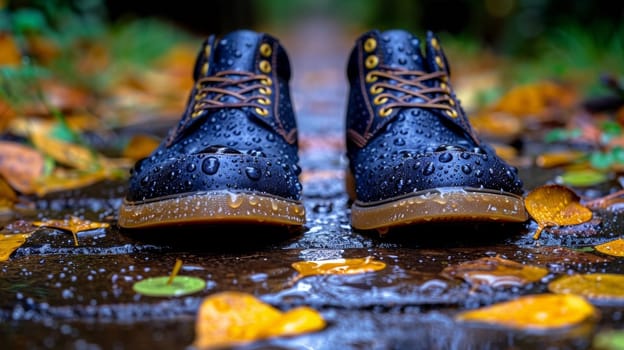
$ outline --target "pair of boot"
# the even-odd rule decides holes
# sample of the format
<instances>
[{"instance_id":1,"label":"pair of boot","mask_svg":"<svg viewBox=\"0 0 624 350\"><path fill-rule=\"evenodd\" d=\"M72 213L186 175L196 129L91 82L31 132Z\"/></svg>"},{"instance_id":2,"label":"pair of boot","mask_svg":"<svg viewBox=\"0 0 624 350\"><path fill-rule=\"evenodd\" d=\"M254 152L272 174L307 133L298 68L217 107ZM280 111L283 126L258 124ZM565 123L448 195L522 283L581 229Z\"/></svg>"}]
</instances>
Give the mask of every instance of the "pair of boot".
<instances>
[{"instance_id":1,"label":"pair of boot","mask_svg":"<svg viewBox=\"0 0 624 350\"><path fill-rule=\"evenodd\" d=\"M448 63L436 36L428 31L421 49L421 40L402 30L371 30L357 39L348 61L347 74L350 85L346 115L347 190L352 197L351 226L359 230L385 230L392 227L426 222L447 221L479 221L524 222L527 218L522 197L523 185L516 168L509 165L475 134L450 84ZM267 34L240 29L217 39L212 35L204 42L197 58L193 74L195 83L180 121L150 156L136 163L131 172L127 193L119 212L119 226L126 229L193 224L231 223L299 226L305 223L298 153L297 125L289 92L290 65L287 53L277 39Z\"/></svg>"}]
</instances>

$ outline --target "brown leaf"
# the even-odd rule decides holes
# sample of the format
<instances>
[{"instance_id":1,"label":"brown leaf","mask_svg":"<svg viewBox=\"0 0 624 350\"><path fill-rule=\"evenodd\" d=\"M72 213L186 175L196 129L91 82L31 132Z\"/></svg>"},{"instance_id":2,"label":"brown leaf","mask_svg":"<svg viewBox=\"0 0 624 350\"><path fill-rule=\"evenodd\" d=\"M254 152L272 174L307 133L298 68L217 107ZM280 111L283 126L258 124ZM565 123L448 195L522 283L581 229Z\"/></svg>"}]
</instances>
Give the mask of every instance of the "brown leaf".
<instances>
[{"instance_id":1,"label":"brown leaf","mask_svg":"<svg viewBox=\"0 0 624 350\"><path fill-rule=\"evenodd\" d=\"M551 292L563 294L572 294L582 296L594 301L614 301L619 302L624 301L624 275L603 273L593 273L589 274L579 274L564 276L552 281L548 284L548 288Z\"/></svg>"},{"instance_id":2,"label":"brown leaf","mask_svg":"<svg viewBox=\"0 0 624 350\"><path fill-rule=\"evenodd\" d=\"M599 315L598 311L582 297L570 294L542 294L522 296L516 299L475 310L462 312L456 317L460 321L467 321L497 325L518 329L550 329L566 327L576 325L585 321L597 319Z\"/></svg>"},{"instance_id":3,"label":"brown leaf","mask_svg":"<svg viewBox=\"0 0 624 350\"><path fill-rule=\"evenodd\" d=\"M160 139L149 135L134 135L131 139L126 146L123 151L122 156L130 159L137 160L141 159L148 156L153 150L157 148L160 142Z\"/></svg>"},{"instance_id":4,"label":"brown leaf","mask_svg":"<svg viewBox=\"0 0 624 350\"><path fill-rule=\"evenodd\" d=\"M571 225L581 224L592 219L592 211L587 208L580 203L580 197L570 189L564 186L563 185L543 185L531 191L525 198L525 206L528 212L539 225L533 237L534 239L538 239L543 229L550 226Z\"/></svg>"},{"instance_id":5,"label":"brown leaf","mask_svg":"<svg viewBox=\"0 0 624 350\"><path fill-rule=\"evenodd\" d=\"M7 141L0 141L0 173L7 181L13 189L25 194L32 194L35 190L35 182L43 175L44 169L44 157L36 150L28 146L23 145L19 143Z\"/></svg>"},{"instance_id":6,"label":"brown leaf","mask_svg":"<svg viewBox=\"0 0 624 350\"><path fill-rule=\"evenodd\" d=\"M7 212L11 212L14 204L17 200L17 196L15 192L11 187L4 179L4 178L0 176L0 215Z\"/></svg>"},{"instance_id":7,"label":"brown leaf","mask_svg":"<svg viewBox=\"0 0 624 350\"><path fill-rule=\"evenodd\" d=\"M12 36L5 32L0 31L0 53L2 53L0 56L0 66L17 66L21 64L21 54L19 49L15 41Z\"/></svg>"},{"instance_id":8,"label":"brown leaf","mask_svg":"<svg viewBox=\"0 0 624 350\"><path fill-rule=\"evenodd\" d=\"M560 115L562 110L568 109L574 105L578 99L577 93L569 86L549 81L544 81L535 83L517 86L506 93L492 108L495 111L508 113L516 116L529 117L542 121L546 121L556 119L557 115Z\"/></svg>"},{"instance_id":9,"label":"brown leaf","mask_svg":"<svg viewBox=\"0 0 624 350\"><path fill-rule=\"evenodd\" d=\"M317 331L325 327L325 322L318 312L308 307L299 307L283 313L279 310L257 299L252 295L239 292L221 292L205 298L200 306L195 327L195 340L193 346L200 349L230 347L247 343L253 341L278 336L288 336Z\"/></svg>"},{"instance_id":10,"label":"brown leaf","mask_svg":"<svg viewBox=\"0 0 624 350\"><path fill-rule=\"evenodd\" d=\"M497 257L486 257L471 261L464 262L457 265L449 266L442 271L442 275L462 279L471 284L476 286L481 285L489 285L493 287L521 286L529 283L536 282L548 274L548 270L544 268L535 266L521 264L517 262Z\"/></svg>"}]
</instances>

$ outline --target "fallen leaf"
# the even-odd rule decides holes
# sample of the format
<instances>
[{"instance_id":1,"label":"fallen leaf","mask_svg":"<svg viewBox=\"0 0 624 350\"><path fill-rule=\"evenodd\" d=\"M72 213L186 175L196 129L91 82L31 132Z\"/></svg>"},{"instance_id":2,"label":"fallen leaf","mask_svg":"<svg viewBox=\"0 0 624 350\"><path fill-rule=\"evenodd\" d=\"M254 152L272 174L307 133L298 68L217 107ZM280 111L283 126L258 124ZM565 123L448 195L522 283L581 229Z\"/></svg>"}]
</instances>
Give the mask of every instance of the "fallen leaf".
<instances>
[{"instance_id":1,"label":"fallen leaf","mask_svg":"<svg viewBox=\"0 0 624 350\"><path fill-rule=\"evenodd\" d=\"M306 261L296 262L292 264L292 267L299 272L300 277L323 274L355 274L378 271L385 268L386 264L369 256L364 258L336 259L313 261Z\"/></svg>"},{"instance_id":2,"label":"fallen leaf","mask_svg":"<svg viewBox=\"0 0 624 350\"><path fill-rule=\"evenodd\" d=\"M555 119L561 114L560 111L572 107L578 100L577 93L569 86L549 81L541 81L539 82L516 86L503 95L491 109L496 112L503 112L522 117L530 117L542 122Z\"/></svg>"},{"instance_id":3,"label":"fallen leaf","mask_svg":"<svg viewBox=\"0 0 624 350\"><path fill-rule=\"evenodd\" d=\"M180 296L195 293L204 290L206 283L203 279L191 276L175 276L169 284L170 276L160 276L158 277L147 278L135 283L133 286L133 290L138 293L143 295L161 297Z\"/></svg>"},{"instance_id":4,"label":"fallen leaf","mask_svg":"<svg viewBox=\"0 0 624 350\"><path fill-rule=\"evenodd\" d=\"M31 147L16 142L4 141L0 141L0 173L11 186L14 189L24 194L31 194L35 192L35 181L43 175L44 169L44 158L41 153Z\"/></svg>"},{"instance_id":5,"label":"fallen leaf","mask_svg":"<svg viewBox=\"0 0 624 350\"><path fill-rule=\"evenodd\" d=\"M611 256L624 257L624 239L620 238L615 240L614 240L597 245L594 248L601 253L606 254Z\"/></svg>"},{"instance_id":6,"label":"fallen leaf","mask_svg":"<svg viewBox=\"0 0 624 350\"><path fill-rule=\"evenodd\" d=\"M18 248L23 244L30 235L30 233L26 234L11 234L7 235L3 234L0 234L0 261L4 261L8 260L10 255Z\"/></svg>"},{"instance_id":7,"label":"fallen leaf","mask_svg":"<svg viewBox=\"0 0 624 350\"><path fill-rule=\"evenodd\" d=\"M479 309L462 312L456 317L460 321L466 321L491 324L517 329L542 330L566 327L576 325L584 321L598 318L598 311L582 297L571 294L538 294L522 296L513 300L496 304Z\"/></svg>"},{"instance_id":8,"label":"fallen leaf","mask_svg":"<svg viewBox=\"0 0 624 350\"><path fill-rule=\"evenodd\" d=\"M60 140L53 138L47 130L43 128L33 129L30 135L30 139L36 148L56 161L66 166L80 170L92 171L102 168L100 155L96 152L92 150L77 144Z\"/></svg>"},{"instance_id":9,"label":"fallen leaf","mask_svg":"<svg viewBox=\"0 0 624 350\"><path fill-rule=\"evenodd\" d=\"M537 223L538 227L533 237L534 239L538 239L544 228L551 226L574 225L580 224L591 220L592 216L592 211L584 206L580 202L580 197L570 189L564 186L560 185L549 184L538 187L530 192L525 198L525 206L527 211Z\"/></svg>"},{"instance_id":10,"label":"fallen leaf","mask_svg":"<svg viewBox=\"0 0 624 350\"><path fill-rule=\"evenodd\" d=\"M314 309L307 307L300 307L283 312L259 300L252 295L239 292L221 292L205 298L200 306L195 327L196 337L193 346L199 349L230 347L272 337L291 336L320 330L325 327L325 322L320 314Z\"/></svg>"},{"instance_id":11,"label":"fallen leaf","mask_svg":"<svg viewBox=\"0 0 624 350\"><path fill-rule=\"evenodd\" d=\"M48 176L38 179L35 185L35 193L40 197L41 197L49 193L73 189L80 188L102 181L112 179L119 179L128 173L119 168L107 166L95 171L87 172L70 169L57 168Z\"/></svg>"},{"instance_id":12,"label":"fallen leaf","mask_svg":"<svg viewBox=\"0 0 624 350\"><path fill-rule=\"evenodd\" d=\"M590 169L584 169L586 170L566 171L557 177L557 182L563 184L571 186L583 187L594 186L598 184L602 183L610 179L606 173Z\"/></svg>"},{"instance_id":13,"label":"fallen leaf","mask_svg":"<svg viewBox=\"0 0 624 350\"><path fill-rule=\"evenodd\" d=\"M61 220L55 220L37 221L33 222L33 225L39 227L49 227L69 231L71 232L74 238L75 246L78 246L77 233L79 232L91 230L101 228L106 228L110 226L108 223L96 222L79 218L80 217L72 216L68 218Z\"/></svg>"},{"instance_id":14,"label":"fallen leaf","mask_svg":"<svg viewBox=\"0 0 624 350\"><path fill-rule=\"evenodd\" d=\"M13 206L17 199L17 195L8 183L4 179L4 178L0 176L0 214L12 211Z\"/></svg>"},{"instance_id":15,"label":"fallen leaf","mask_svg":"<svg viewBox=\"0 0 624 350\"><path fill-rule=\"evenodd\" d=\"M564 151L545 153L541 154L537 156L535 161L537 166L544 168L550 168L557 167L570 164L575 162L581 159L586 156L586 152L575 151L571 151Z\"/></svg>"},{"instance_id":16,"label":"fallen leaf","mask_svg":"<svg viewBox=\"0 0 624 350\"><path fill-rule=\"evenodd\" d=\"M0 66L18 66L21 62L21 56L20 51L15 41L12 36L5 32L0 32L0 52L2 52L2 55L0 55Z\"/></svg>"},{"instance_id":17,"label":"fallen leaf","mask_svg":"<svg viewBox=\"0 0 624 350\"><path fill-rule=\"evenodd\" d=\"M548 283L548 288L552 293L580 295L594 301L615 301L620 302L624 301L624 275L603 273L593 273L589 274L577 274L561 277Z\"/></svg>"},{"instance_id":18,"label":"fallen leaf","mask_svg":"<svg viewBox=\"0 0 624 350\"><path fill-rule=\"evenodd\" d=\"M462 279L471 284L476 286L481 285L487 285L495 287L521 286L530 283L538 281L548 274L548 270L544 268L535 266L521 264L517 262L497 257L486 257L471 261L464 262L457 265L448 266L442 271L442 275Z\"/></svg>"},{"instance_id":19,"label":"fallen leaf","mask_svg":"<svg viewBox=\"0 0 624 350\"><path fill-rule=\"evenodd\" d=\"M620 350L624 349L624 330L605 330L607 331L602 331L596 334L592 342L592 349L599 350Z\"/></svg>"},{"instance_id":20,"label":"fallen leaf","mask_svg":"<svg viewBox=\"0 0 624 350\"><path fill-rule=\"evenodd\" d=\"M134 135L130 140L122 152L122 156L129 159L138 160L148 156L153 150L157 148L160 142L160 139L149 135Z\"/></svg>"}]
</instances>

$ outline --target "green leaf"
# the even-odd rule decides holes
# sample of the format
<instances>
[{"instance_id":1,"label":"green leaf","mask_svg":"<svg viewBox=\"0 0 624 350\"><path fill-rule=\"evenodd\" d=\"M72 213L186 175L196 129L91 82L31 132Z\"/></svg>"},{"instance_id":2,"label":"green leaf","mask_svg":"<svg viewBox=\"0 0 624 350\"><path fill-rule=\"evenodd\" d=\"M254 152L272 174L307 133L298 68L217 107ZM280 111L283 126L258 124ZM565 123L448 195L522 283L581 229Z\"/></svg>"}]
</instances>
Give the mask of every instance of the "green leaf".
<instances>
[{"instance_id":1,"label":"green leaf","mask_svg":"<svg viewBox=\"0 0 624 350\"><path fill-rule=\"evenodd\" d=\"M598 152L594 152L590 154L589 160L592 167L601 170L605 170L611 167L615 160L613 154L609 153Z\"/></svg>"},{"instance_id":2,"label":"green leaf","mask_svg":"<svg viewBox=\"0 0 624 350\"><path fill-rule=\"evenodd\" d=\"M606 181L609 177L604 173L599 171L591 170L580 170L578 171L569 171L564 173L558 177L558 182L566 185L579 187L592 186Z\"/></svg>"},{"instance_id":3,"label":"green leaf","mask_svg":"<svg viewBox=\"0 0 624 350\"><path fill-rule=\"evenodd\" d=\"M603 331L597 334L593 340L593 348L600 350L620 350L624 349L624 330L609 330L607 331Z\"/></svg>"}]
</instances>

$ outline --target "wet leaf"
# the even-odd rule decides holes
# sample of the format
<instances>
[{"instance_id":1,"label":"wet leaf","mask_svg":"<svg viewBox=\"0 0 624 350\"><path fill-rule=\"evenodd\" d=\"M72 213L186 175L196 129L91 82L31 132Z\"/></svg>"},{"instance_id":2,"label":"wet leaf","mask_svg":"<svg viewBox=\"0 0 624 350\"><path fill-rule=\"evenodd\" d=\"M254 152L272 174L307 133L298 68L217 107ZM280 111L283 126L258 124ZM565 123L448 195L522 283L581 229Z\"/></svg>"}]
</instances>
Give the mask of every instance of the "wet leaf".
<instances>
[{"instance_id":1,"label":"wet leaf","mask_svg":"<svg viewBox=\"0 0 624 350\"><path fill-rule=\"evenodd\" d=\"M6 180L10 184L12 188L24 194L31 194L35 192L35 181L42 176L44 171L44 158L41 153L31 147L14 142L6 141L0 141L0 173Z\"/></svg>"},{"instance_id":2,"label":"wet leaf","mask_svg":"<svg viewBox=\"0 0 624 350\"><path fill-rule=\"evenodd\" d=\"M525 116L537 119L543 121L555 119L558 115L557 110L565 109L574 105L577 100L577 93L569 86L549 81L542 81L530 84L516 86L503 95L493 107L494 111L509 113L518 116Z\"/></svg>"},{"instance_id":3,"label":"wet leaf","mask_svg":"<svg viewBox=\"0 0 624 350\"><path fill-rule=\"evenodd\" d=\"M592 344L592 349L599 350L620 350L624 349L624 330L608 330L599 332L594 338Z\"/></svg>"},{"instance_id":4,"label":"wet leaf","mask_svg":"<svg viewBox=\"0 0 624 350\"><path fill-rule=\"evenodd\" d=\"M557 178L557 182L565 185L581 187L594 186L598 184L602 183L608 180L608 176L606 173L590 169L585 170L567 171L562 174Z\"/></svg>"},{"instance_id":5,"label":"wet leaf","mask_svg":"<svg viewBox=\"0 0 624 350\"><path fill-rule=\"evenodd\" d=\"M457 320L499 325L515 329L540 330L559 328L573 326L590 319L598 318L598 311L582 297L571 294L540 294L523 296L513 300L496 304L476 310L462 312L457 316Z\"/></svg>"},{"instance_id":6,"label":"wet leaf","mask_svg":"<svg viewBox=\"0 0 624 350\"><path fill-rule=\"evenodd\" d=\"M497 256L498 257L486 257L471 261L464 262L457 265L447 267L442 271L442 275L462 279L471 284L476 286L481 285L488 285L496 287L521 286L530 283L538 281L548 274L548 270L544 268L530 265L524 265L514 261L505 259Z\"/></svg>"},{"instance_id":7,"label":"wet leaf","mask_svg":"<svg viewBox=\"0 0 624 350\"><path fill-rule=\"evenodd\" d=\"M551 168L570 164L580 160L587 155L586 153L578 151L561 151L557 152L544 153L537 156L535 161L537 166L544 168Z\"/></svg>"},{"instance_id":8,"label":"wet leaf","mask_svg":"<svg viewBox=\"0 0 624 350\"><path fill-rule=\"evenodd\" d=\"M20 51L14 39L8 33L4 32L0 32L0 52L2 53L0 56L0 66L18 66L21 62L21 56Z\"/></svg>"},{"instance_id":9,"label":"wet leaf","mask_svg":"<svg viewBox=\"0 0 624 350\"><path fill-rule=\"evenodd\" d=\"M548 284L548 288L552 293L569 294L573 294L582 296L594 301L615 301L620 302L624 301L624 275L601 273L593 273L591 274L577 274L568 276L564 276L552 281Z\"/></svg>"},{"instance_id":10,"label":"wet leaf","mask_svg":"<svg viewBox=\"0 0 624 350\"><path fill-rule=\"evenodd\" d=\"M386 264L369 256L364 258L338 259L311 261L294 262L291 266L300 273L300 277L323 274L355 274L378 271L385 268Z\"/></svg>"},{"instance_id":11,"label":"wet leaf","mask_svg":"<svg viewBox=\"0 0 624 350\"><path fill-rule=\"evenodd\" d=\"M170 276L161 276L159 277L148 278L138 282L133 285L133 290L138 293L148 296L164 297L188 295L201 291L205 288L206 282L201 278L190 276L175 276L169 284Z\"/></svg>"},{"instance_id":12,"label":"wet leaf","mask_svg":"<svg viewBox=\"0 0 624 350\"><path fill-rule=\"evenodd\" d=\"M10 212L14 204L17 200L17 195L7 182L0 175L0 214L7 212Z\"/></svg>"},{"instance_id":13,"label":"wet leaf","mask_svg":"<svg viewBox=\"0 0 624 350\"><path fill-rule=\"evenodd\" d=\"M68 231L72 233L74 240L75 246L78 246L77 233L79 232L102 228L106 228L110 226L108 223L96 222L79 218L80 217L72 216L68 218L61 220L55 220L37 221L33 222L33 225L39 227L46 227L55 228Z\"/></svg>"},{"instance_id":14,"label":"wet leaf","mask_svg":"<svg viewBox=\"0 0 624 350\"><path fill-rule=\"evenodd\" d=\"M570 189L561 185L542 185L529 193L525 198L525 205L528 212L539 225L533 237L534 239L538 239L544 228L551 226L574 225L580 224L591 220L592 216L592 211L584 206L580 202L580 197Z\"/></svg>"},{"instance_id":15,"label":"wet leaf","mask_svg":"<svg viewBox=\"0 0 624 350\"><path fill-rule=\"evenodd\" d=\"M55 169L52 174L38 180L35 186L35 193L40 197L49 193L72 189L81 188L104 180L115 179L119 179L126 175L126 172L113 166L107 166L95 171L89 171L85 172L71 169L70 170L59 168Z\"/></svg>"},{"instance_id":16,"label":"wet leaf","mask_svg":"<svg viewBox=\"0 0 624 350\"><path fill-rule=\"evenodd\" d=\"M252 295L239 292L222 292L208 297L204 299L198 312L195 329L196 336L193 346L200 349L230 347L272 337L285 336L291 336L320 330L325 327L325 322L320 314L314 309L307 307L300 307L283 312L259 300Z\"/></svg>"},{"instance_id":17,"label":"wet leaf","mask_svg":"<svg viewBox=\"0 0 624 350\"><path fill-rule=\"evenodd\" d=\"M146 135L134 135L130 140L126 146L123 151L122 156L130 159L137 160L148 156L152 151L158 147L160 140L152 136Z\"/></svg>"},{"instance_id":18,"label":"wet leaf","mask_svg":"<svg viewBox=\"0 0 624 350\"><path fill-rule=\"evenodd\" d=\"M81 170L96 170L101 168L100 159L99 154L87 148L77 144L56 139L51 137L51 133L42 131L46 129L41 128L30 134L30 138L37 149L58 162L69 167Z\"/></svg>"},{"instance_id":19,"label":"wet leaf","mask_svg":"<svg viewBox=\"0 0 624 350\"><path fill-rule=\"evenodd\" d=\"M10 234L6 235L0 233L0 261L4 261L8 260L10 255L18 248L23 244L30 235L30 233L26 234Z\"/></svg>"},{"instance_id":20,"label":"wet leaf","mask_svg":"<svg viewBox=\"0 0 624 350\"><path fill-rule=\"evenodd\" d=\"M624 239L621 238L601 244L595 246L594 248L601 253L606 254L611 256L624 257Z\"/></svg>"}]
</instances>

